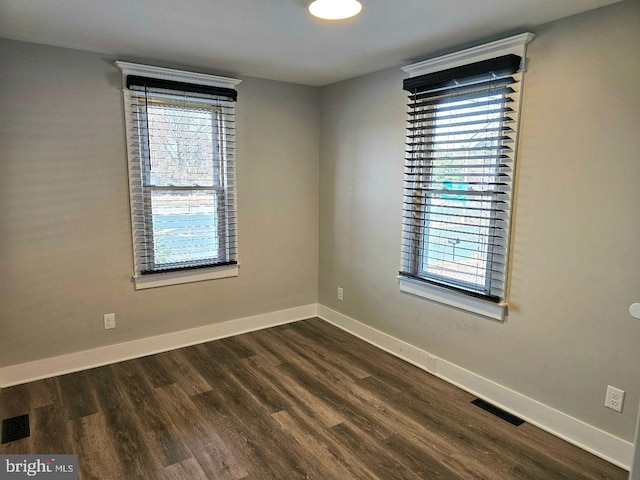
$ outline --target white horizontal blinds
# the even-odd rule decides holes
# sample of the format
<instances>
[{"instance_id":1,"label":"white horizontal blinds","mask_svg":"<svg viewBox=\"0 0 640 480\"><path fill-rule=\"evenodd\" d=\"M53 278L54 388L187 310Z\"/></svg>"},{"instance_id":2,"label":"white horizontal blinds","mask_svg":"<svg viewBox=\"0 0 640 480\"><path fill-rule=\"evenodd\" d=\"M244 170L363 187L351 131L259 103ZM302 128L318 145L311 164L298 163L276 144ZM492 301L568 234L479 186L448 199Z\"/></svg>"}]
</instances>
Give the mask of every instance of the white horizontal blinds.
<instances>
[{"instance_id":1,"label":"white horizontal blinds","mask_svg":"<svg viewBox=\"0 0 640 480\"><path fill-rule=\"evenodd\" d=\"M520 93L520 57L515 54L404 80L404 89L410 91L405 170L402 254L402 275L462 291L494 301L503 301L506 280L512 193Z\"/></svg>"},{"instance_id":2,"label":"white horizontal blinds","mask_svg":"<svg viewBox=\"0 0 640 480\"><path fill-rule=\"evenodd\" d=\"M236 94L235 90L216 88L138 77L128 77L125 102L129 147L130 196L131 202L135 267L136 275L233 264L237 263L236 232L235 137L234 111Z\"/></svg>"}]
</instances>

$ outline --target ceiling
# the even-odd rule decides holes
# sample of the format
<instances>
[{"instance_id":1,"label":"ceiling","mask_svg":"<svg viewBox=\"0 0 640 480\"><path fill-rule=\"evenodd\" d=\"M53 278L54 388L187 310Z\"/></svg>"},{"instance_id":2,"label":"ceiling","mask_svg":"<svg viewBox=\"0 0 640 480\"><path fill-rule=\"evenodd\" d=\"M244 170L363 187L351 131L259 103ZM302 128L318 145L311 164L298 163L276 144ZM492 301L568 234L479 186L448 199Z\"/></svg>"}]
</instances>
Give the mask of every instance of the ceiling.
<instances>
[{"instance_id":1,"label":"ceiling","mask_svg":"<svg viewBox=\"0 0 640 480\"><path fill-rule=\"evenodd\" d=\"M226 74L243 75L320 86L385 68L426 58L453 48L493 39L500 35L520 33L537 25L613 3L619 0L362 0L364 11L355 18L338 22L317 20L307 13L305 0L0 0L0 37L110 54L125 59L142 59L164 65L172 64Z\"/></svg>"}]
</instances>

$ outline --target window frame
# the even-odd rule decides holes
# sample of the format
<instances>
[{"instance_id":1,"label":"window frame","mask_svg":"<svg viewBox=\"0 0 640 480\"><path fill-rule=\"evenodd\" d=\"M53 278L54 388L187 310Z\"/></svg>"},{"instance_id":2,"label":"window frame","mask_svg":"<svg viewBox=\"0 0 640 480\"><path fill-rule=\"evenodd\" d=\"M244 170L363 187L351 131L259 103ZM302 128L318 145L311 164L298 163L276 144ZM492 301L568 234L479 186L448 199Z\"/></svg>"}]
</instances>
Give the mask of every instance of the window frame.
<instances>
[{"instance_id":1,"label":"window frame","mask_svg":"<svg viewBox=\"0 0 640 480\"><path fill-rule=\"evenodd\" d=\"M211 257L197 261L188 262L194 268L203 268L200 266L219 262L225 257L227 234L227 213L225 208L226 194L223 178L223 156L216 154L212 163L213 169L218 168L219 172L212 182L213 186L181 186L155 185L151 180L152 173L150 162L144 164L144 170L141 176L145 198L143 202L153 205L152 197L154 192L211 192L212 197L215 197L218 241L218 245L216 257ZM179 262L165 263L156 262L153 218L155 214L151 206L151 214L145 220L145 236L152 239L146 243L151 243L154 247L150 252L150 256L147 262L150 267L150 272L140 272L144 274L156 274L164 272L189 269ZM224 137L224 122L222 121L220 107L210 106L207 110L211 117L212 129L212 144ZM140 127L140 123L146 124L147 128L150 128L149 119L147 112L141 112L136 120L138 124L138 144L145 148L143 155L151 159L152 151L150 142L142 136L145 129ZM152 99L153 107L178 108L168 100L163 102L161 98ZM160 265L166 265L159 269L154 268ZM142 97L137 95L136 99ZM149 100L146 100L148 106Z\"/></svg>"},{"instance_id":2,"label":"window frame","mask_svg":"<svg viewBox=\"0 0 640 480\"><path fill-rule=\"evenodd\" d=\"M481 295L491 296L492 291L490 278L494 245L488 241L482 245L487 246L484 263L484 286L463 280L458 280L448 276L430 272L424 269L425 257L428 264L430 242L429 241L430 231L428 215L430 206L435 198L444 198L421 194L420 213L425 217L418 229L418 234L413 236L414 245L413 249L419 252L418 256L414 258L415 266L411 269L416 272L416 276L470 292L482 289ZM490 192L485 195L478 193L479 201L483 203L491 203L489 210L494 210L498 202L497 193ZM496 218L488 217L489 225L479 227L486 230L486 234L478 234L482 236L488 236L496 227ZM436 104L432 121L428 122L428 128L435 130L437 126L438 108ZM431 172L420 175L421 182L433 182L433 176ZM424 160L425 165L433 166L434 158L429 158ZM495 123L499 122L502 130L505 119L501 116ZM437 142L437 134L432 134L429 138ZM493 147L498 147L499 140L494 140ZM490 176L496 179L499 175L498 171ZM504 100L500 105L504 106L507 104ZM491 196L486 200L481 198L485 196ZM461 195L469 195L469 193L461 193ZM446 213L438 215L450 215ZM502 94L503 100L506 95Z\"/></svg>"},{"instance_id":3,"label":"window frame","mask_svg":"<svg viewBox=\"0 0 640 480\"><path fill-rule=\"evenodd\" d=\"M169 267L165 264L162 269L147 271L141 268L136 259L136 237L140 235L153 236L152 214L143 215L144 228L136 227L133 190L137 183L151 187L143 190L148 197L156 187L151 185L149 168L134 166L140 155L134 153L133 144L146 145L147 151L139 154L149 156L151 152L147 140L139 140L143 129L135 128L134 121L139 128L139 121L148 122L146 118L134 118L127 101L127 97L136 96L135 90L128 90L128 77L144 77L160 82L171 82L195 87L194 93L200 88L214 88L232 90L242 81L236 79L117 61L116 66L122 71L125 113L125 132L128 139L127 146L131 209L131 223L133 266L133 281L136 290L238 276L240 264L236 261L208 266L210 261L199 265L197 261L177 264L175 268ZM212 139L214 145L217 137L226 139L222 144L224 151L213 162L218 161L220 169L219 180L216 185L215 177L210 187L188 186L180 187L160 186L158 190L174 190L186 191L205 190L211 192L212 198L216 197L216 211L218 240L217 253L219 259L226 259L226 236L228 231L232 231L234 239L237 234L237 225L232 225L229 216L236 217L235 183L231 193L232 201L230 211L226 198L229 193L226 175L222 172L226 171L226 149L231 148L235 153L235 143L227 146L226 135L227 122L222 119L221 107L210 105L214 135ZM145 264L157 265L154 252L152 258ZM151 240L152 250L155 250L155 242ZM153 99L160 105L164 105L161 100ZM134 137L139 138L134 142L130 139ZM235 169L235 161L230 168ZM170 100L165 104L170 106ZM152 198L145 198L146 202Z\"/></svg>"},{"instance_id":4,"label":"window frame","mask_svg":"<svg viewBox=\"0 0 640 480\"><path fill-rule=\"evenodd\" d=\"M419 252L414 258L412 266L402 265L403 272L410 270L411 276L401 274L397 276L400 291L444 305L496 321L503 322L508 314L509 266L509 244L512 240L509 230L507 236L504 292L501 301L494 302L485 296L465 289L462 282L456 282L442 276L444 281L440 284L420 276L426 252L425 245L428 241L426 236L428 219L424 218L419 227L413 226L414 231L409 230L411 237L411 250ZM526 63L526 45L535 37L531 32L518 35L410 65L402 68L404 72L409 74L409 78L438 72L514 53L522 58L519 72L524 74ZM419 208L423 215L427 212L428 195L424 194L420 196ZM511 197L508 213L508 228L510 231L513 212L513 196ZM513 164L513 171L515 171L518 144L516 136ZM498 192L490 201L493 205L501 201ZM491 219L489 230L494 228L499 219ZM487 248L487 263L492 254L491 248ZM485 283L492 274L489 270L485 278ZM435 114L430 126L435 127ZM522 111L519 107L517 114L519 116ZM405 261L404 252L400 256ZM430 278L435 278L434 274L429 274ZM498 170L496 176L501 175Z\"/></svg>"}]
</instances>

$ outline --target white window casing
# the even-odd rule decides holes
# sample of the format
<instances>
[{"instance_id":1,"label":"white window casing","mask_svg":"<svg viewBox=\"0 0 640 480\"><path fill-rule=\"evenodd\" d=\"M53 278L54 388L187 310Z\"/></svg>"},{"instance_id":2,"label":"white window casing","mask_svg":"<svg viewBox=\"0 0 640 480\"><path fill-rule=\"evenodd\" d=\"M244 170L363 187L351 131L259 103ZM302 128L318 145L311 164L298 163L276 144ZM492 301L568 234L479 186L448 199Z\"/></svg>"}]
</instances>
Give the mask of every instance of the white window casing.
<instances>
[{"instance_id":1,"label":"white window casing","mask_svg":"<svg viewBox=\"0 0 640 480\"><path fill-rule=\"evenodd\" d=\"M117 61L116 65L122 71L127 145L132 233L134 283L136 290L229 277L238 276L236 201L235 114L236 86L241 80Z\"/></svg>"},{"instance_id":2,"label":"white window casing","mask_svg":"<svg viewBox=\"0 0 640 480\"><path fill-rule=\"evenodd\" d=\"M526 62L526 45L534 37L530 32L403 67L409 77L404 80L404 89L409 92L409 105L405 175L401 269L398 278L401 291L494 320L503 321L507 313L508 266L512 209L523 76Z\"/></svg>"}]
</instances>

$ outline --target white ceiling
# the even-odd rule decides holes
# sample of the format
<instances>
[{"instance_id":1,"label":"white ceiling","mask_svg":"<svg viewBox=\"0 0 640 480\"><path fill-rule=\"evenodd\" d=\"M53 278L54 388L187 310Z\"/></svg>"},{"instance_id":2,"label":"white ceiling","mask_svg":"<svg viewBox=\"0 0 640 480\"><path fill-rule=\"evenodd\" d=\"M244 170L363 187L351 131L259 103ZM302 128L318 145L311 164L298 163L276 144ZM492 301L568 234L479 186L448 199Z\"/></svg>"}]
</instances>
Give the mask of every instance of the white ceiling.
<instances>
[{"instance_id":1,"label":"white ceiling","mask_svg":"<svg viewBox=\"0 0 640 480\"><path fill-rule=\"evenodd\" d=\"M111 54L126 59L137 58L195 68L199 67L224 74L238 74L313 85L324 85L399 64L412 62L457 47L495 38L499 35L519 33L543 23L613 3L619 0L363 0L364 8L360 15L347 21L333 22L317 20L307 13L305 0L0 0L0 37Z\"/></svg>"}]
</instances>

